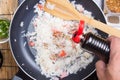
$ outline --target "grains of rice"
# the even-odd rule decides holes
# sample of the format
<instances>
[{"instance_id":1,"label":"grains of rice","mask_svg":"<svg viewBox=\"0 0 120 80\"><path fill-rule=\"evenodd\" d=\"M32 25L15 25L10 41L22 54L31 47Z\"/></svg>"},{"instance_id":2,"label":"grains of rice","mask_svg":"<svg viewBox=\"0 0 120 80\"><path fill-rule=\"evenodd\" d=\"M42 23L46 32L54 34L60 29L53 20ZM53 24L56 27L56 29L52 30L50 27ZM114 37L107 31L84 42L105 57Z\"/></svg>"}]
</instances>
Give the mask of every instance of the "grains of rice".
<instances>
[{"instance_id":1,"label":"grains of rice","mask_svg":"<svg viewBox=\"0 0 120 80\"><path fill-rule=\"evenodd\" d=\"M37 17L34 18L32 23L35 30L35 32L29 33L29 31L26 35L28 38L28 36L30 37L29 40L34 42L35 44L33 48L37 50L36 58L35 60L36 62L40 67L41 74L45 75L47 77L52 78L49 80L59 80L59 78L57 77L63 78L69 75L70 74L75 74L83 69L85 69L88 64L92 62L94 57L90 54L86 52L84 52L81 48L80 50L80 45L73 42L71 39L74 32L75 31L77 30L79 23L78 21L66 21L57 17L55 17L44 11L39 9L36 5L35 8L35 13L37 13ZM91 12L89 12L82 7L82 5L78 4L73 4L76 2L71 2L75 7L78 11L90 16L91 16ZM92 28L88 29L88 27L87 26L85 30L84 28L84 33L87 32L91 31L89 30L93 30ZM40 4L43 6L45 2L45 0L40 0ZM51 8L49 7L51 9L55 8L54 7L53 5ZM61 54L62 56L58 56ZM61 53L62 50L62 54Z\"/></svg>"},{"instance_id":2,"label":"grains of rice","mask_svg":"<svg viewBox=\"0 0 120 80\"><path fill-rule=\"evenodd\" d=\"M46 7L49 9L53 10L55 6L55 5L48 3L47 3Z\"/></svg>"},{"instance_id":3,"label":"grains of rice","mask_svg":"<svg viewBox=\"0 0 120 80\"><path fill-rule=\"evenodd\" d=\"M22 21L21 20L20 27L23 27L24 26L24 22Z\"/></svg>"}]
</instances>

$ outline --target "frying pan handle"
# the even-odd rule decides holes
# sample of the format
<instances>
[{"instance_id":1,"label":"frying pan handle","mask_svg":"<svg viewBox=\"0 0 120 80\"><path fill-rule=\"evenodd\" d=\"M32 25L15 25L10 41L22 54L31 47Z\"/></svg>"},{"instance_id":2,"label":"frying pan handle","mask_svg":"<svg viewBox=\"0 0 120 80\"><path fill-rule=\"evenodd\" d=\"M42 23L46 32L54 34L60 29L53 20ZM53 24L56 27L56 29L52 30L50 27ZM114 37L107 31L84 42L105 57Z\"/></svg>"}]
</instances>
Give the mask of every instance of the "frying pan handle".
<instances>
[{"instance_id":1,"label":"frying pan handle","mask_svg":"<svg viewBox=\"0 0 120 80\"><path fill-rule=\"evenodd\" d=\"M34 80L32 79L25 74L20 68L19 70L16 74L12 79L13 80Z\"/></svg>"},{"instance_id":2,"label":"frying pan handle","mask_svg":"<svg viewBox=\"0 0 120 80\"><path fill-rule=\"evenodd\" d=\"M23 79L17 76L14 76L12 80L23 80Z\"/></svg>"},{"instance_id":3,"label":"frying pan handle","mask_svg":"<svg viewBox=\"0 0 120 80\"><path fill-rule=\"evenodd\" d=\"M3 56L1 52L0 50L0 69L3 63Z\"/></svg>"}]
</instances>

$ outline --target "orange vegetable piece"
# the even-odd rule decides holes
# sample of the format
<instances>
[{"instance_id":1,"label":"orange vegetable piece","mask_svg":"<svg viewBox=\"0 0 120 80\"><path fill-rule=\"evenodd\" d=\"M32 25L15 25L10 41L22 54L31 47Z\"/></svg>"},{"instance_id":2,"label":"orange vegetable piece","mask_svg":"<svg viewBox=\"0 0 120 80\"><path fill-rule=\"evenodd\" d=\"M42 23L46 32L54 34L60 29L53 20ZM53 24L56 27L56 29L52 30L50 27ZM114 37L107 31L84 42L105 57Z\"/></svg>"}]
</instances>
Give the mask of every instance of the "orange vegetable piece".
<instances>
[{"instance_id":1,"label":"orange vegetable piece","mask_svg":"<svg viewBox=\"0 0 120 80\"><path fill-rule=\"evenodd\" d=\"M57 55L60 57L65 57L66 56L66 52L63 50Z\"/></svg>"},{"instance_id":2,"label":"orange vegetable piece","mask_svg":"<svg viewBox=\"0 0 120 80\"><path fill-rule=\"evenodd\" d=\"M38 8L41 10L43 10L43 6L40 4L38 4Z\"/></svg>"},{"instance_id":3,"label":"orange vegetable piece","mask_svg":"<svg viewBox=\"0 0 120 80\"><path fill-rule=\"evenodd\" d=\"M33 41L29 41L28 45L29 43L29 47L30 45L31 47L35 46L35 43Z\"/></svg>"}]
</instances>

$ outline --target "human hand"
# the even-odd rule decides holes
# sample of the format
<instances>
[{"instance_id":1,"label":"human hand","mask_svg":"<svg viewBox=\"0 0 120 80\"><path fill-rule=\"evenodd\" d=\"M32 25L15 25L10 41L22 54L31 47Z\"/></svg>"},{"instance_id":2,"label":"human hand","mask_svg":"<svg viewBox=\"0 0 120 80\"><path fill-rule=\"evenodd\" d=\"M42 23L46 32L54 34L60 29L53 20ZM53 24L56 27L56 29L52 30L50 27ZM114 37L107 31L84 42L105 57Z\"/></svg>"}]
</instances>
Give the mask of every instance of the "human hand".
<instances>
[{"instance_id":1,"label":"human hand","mask_svg":"<svg viewBox=\"0 0 120 80\"><path fill-rule=\"evenodd\" d=\"M108 64L106 64L101 60L100 59L97 63L96 61L96 67L97 75L99 79L100 80L120 80L120 38L114 37L116 36L112 36L107 39L110 41L110 58Z\"/></svg>"}]
</instances>

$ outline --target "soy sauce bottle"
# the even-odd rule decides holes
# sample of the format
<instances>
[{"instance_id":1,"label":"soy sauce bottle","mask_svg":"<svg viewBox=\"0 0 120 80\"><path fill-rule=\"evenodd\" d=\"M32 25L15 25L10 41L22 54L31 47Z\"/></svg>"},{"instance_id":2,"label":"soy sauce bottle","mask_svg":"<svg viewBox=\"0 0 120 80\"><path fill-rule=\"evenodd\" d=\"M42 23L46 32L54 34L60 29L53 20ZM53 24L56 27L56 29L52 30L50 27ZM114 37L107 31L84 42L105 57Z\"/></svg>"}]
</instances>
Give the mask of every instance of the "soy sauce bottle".
<instances>
[{"instance_id":1,"label":"soy sauce bottle","mask_svg":"<svg viewBox=\"0 0 120 80\"><path fill-rule=\"evenodd\" d=\"M81 47L87 51L92 53L96 55L103 60L104 60L105 63L108 63L110 51L110 42L105 39L102 38L93 34L90 32L84 35L83 36L83 37L80 42Z\"/></svg>"}]
</instances>

